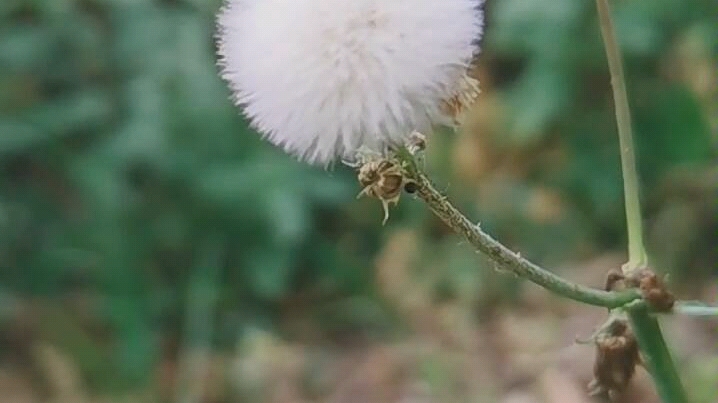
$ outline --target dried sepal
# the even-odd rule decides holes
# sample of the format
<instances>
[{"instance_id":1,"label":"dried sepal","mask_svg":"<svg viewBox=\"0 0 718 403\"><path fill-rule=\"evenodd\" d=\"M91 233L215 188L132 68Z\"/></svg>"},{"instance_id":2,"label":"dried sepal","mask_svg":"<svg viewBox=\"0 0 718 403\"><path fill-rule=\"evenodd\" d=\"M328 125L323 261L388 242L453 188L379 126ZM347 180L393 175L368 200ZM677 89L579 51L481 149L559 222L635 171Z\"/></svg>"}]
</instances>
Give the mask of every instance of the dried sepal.
<instances>
[{"instance_id":1,"label":"dried sepal","mask_svg":"<svg viewBox=\"0 0 718 403\"><path fill-rule=\"evenodd\" d=\"M480 88L478 80L465 73L459 82L458 89L452 97L443 101L441 107L442 112L452 119L453 123L458 126L460 123L460 118L467 109L472 106L480 94Z\"/></svg>"},{"instance_id":2,"label":"dried sepal","mask_svg":"<svg viewBox=\"0 0 718 403\"><path fill-rule=\"evenodd\" d=\"M406 143L406 147L410 154L414 156L422 152L426 149L426 136L418 131L414 131L410 134Z\"/></svg>"},{"instance_id":3,"label":"dried sepal","mask_svg":"<svg viewBox=\"0 0 718 403\"><path fill-rule=\"evenodd\" d=\"M611 269L607 274L605 284L605 288L604 286L605 291L611 291L616 290L617 286L626 278L623 273L616 269Z\"/></svg>"},{"instance_id":4,"label":"dried sepal","mask_svg":"<svg viewBox=\"0 0 718 403\"><path fill-rule=\"evenodd\" d=\"M674 306L675 298L673 294L668 290L664 279L660 277L650 268L642 268L634 271L627 275L625 275L615 269L608 272L606 280L606 291L615 291L622 282L625 287L639 289L643 298L654 311L661 312L670 312Z\"/></svg>"},{"instance_id":5,"label":"dried sepal","mask_svg":"<svg viewBox=\"0 0 718 403\"><path fill-rule=\"evenodd\" d=\"M596 357L594 365L594 377L588 386L590 395L595 396L601 395L609 397L612 401L617 399L627 387L635 372L637 365L641 364L639 349L636 339L625 318L614 317L593 337L596 348Z\"/></svg>"},{"instance_id":6,"label":"dried sepal","mask_svg":"<svg viewBox=\"0 0 718 403\"><path fill-rule=\"evenodd\" d=\"M644 268L638 270L627 276L625 281L628 286L637 288L640 290L644 300L648 303L651 308L659 312L671 312L675 302L675 297L667 288L665 281L649 268Z\"/></svg>"},{"instance_id":7,"label":"dried sepal","mask_svg":"<svg viewBox=\"0 0 718 403\"><path fill-rule=\"evenodd\" d=\"M384 216L382 224L385 224L389 216L389 207L398 203L402 189L414 182L405 176L404 170L400 161L393 158L387 158L372 156L364 156L363 161L358 170L358 180L363 188L357 197L365 195L376 198L381 201L384 212Z\"/></svg>"}]
</instances>

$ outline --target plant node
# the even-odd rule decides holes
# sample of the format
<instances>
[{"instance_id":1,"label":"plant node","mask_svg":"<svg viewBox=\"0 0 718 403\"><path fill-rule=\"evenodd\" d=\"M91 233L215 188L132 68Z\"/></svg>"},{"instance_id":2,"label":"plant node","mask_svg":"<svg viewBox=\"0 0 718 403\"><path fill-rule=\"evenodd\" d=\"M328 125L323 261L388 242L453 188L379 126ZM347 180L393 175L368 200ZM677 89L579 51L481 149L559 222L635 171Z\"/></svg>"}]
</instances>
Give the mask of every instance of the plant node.
<instances>
[{"instance_id":1,"label":"plant node","mask_svg":"<svg viewBox=\"0 0 718 403\"><path fill-rule=\"evenodd\" d=\"M616 290L619 284L623 283L624 287L631 288L637 288L641 293L642 298L654 311L661 312L671 312L675 302L675 297L667 288L664 278L659 277L652 269L646 267L634 270L628 274L624 274L615 269L608 272L606 280L606 291L611 291Z\"/></svg>"}]
</instances>

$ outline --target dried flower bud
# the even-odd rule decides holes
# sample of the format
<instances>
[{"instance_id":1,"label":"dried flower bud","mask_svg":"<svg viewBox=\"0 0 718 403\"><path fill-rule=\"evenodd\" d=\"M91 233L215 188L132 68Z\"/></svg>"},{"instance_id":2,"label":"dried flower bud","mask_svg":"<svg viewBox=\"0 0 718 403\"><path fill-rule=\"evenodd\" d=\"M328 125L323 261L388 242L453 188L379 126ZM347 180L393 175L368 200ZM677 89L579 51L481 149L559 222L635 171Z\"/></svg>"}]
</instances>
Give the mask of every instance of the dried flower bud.
<instances>
[{"instance_id":1,"label":"dried flower bud","mask_svg":"<svg viewBox=\"0 0 718 403\"><path fill-rule=\"evenodd\" d=\"M370 159L362 164L358 172L358 179L363 188L358 196L366 195L379 199L382 203L384 211L384 215L383 224L387 221L389 214L388 208L390 204L394 204L398 203L402 190L406 184L411 183L405 177L400 162L394 160L379 158L381 159Z\"/></svg>"},{"instance_id":2,"label":"dried flower bud","mask_svg":"<svg viewBox=\"0 0 718 403\"><path fill-rule=\"evenodd\" d=\"M639 288L644 299L655 311L662 312L669 312L673 307L675 299L672 293L668 290L664 281L654 272L648 268L638 270L626 277L626 284L631 287Z\"/></svg>"},{"instance_id":3,"label":"dried flower bud","mask_svg":"<svg viewBox=\"0 0 718 403\"><path fill-rule=\"evenodd\" d=\"M608 272L605 288L607 292L615 290L622 281L626 287L635 288L639 289L643 298L653 310L660 312L668 312L672 309L675 302L675 297L667 288L664 280L657 275L654 271L649 268L641 268L627 275L625 275L614 269Z\"/></svg>"},{"instance_id":4,"label":"dried flower bud","mask_svg":"<svg viewBox=\"0 0 718 403\"><path fill-rule=\"evenodd\" d=\"M634 374L636 366L641 363L637 341L625 318L614 318L595 336L596 354L596 360L594 364L594 378L588 385L590 395L607 395L613 400L625 390Z\"/></svg>"}]
</instances>

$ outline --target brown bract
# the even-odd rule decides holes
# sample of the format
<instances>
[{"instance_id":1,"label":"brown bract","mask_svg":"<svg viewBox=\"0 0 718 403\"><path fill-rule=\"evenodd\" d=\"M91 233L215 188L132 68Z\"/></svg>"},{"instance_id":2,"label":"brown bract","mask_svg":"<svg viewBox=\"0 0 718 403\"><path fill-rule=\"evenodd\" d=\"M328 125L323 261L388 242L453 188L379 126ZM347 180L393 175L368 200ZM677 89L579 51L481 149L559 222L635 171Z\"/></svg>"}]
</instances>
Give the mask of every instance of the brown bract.
<instances>
[{"instance_id":1,"label":"brown bract","mask_svg":"<svg viewBox=\"0 0 718 403\"><path fill-rule=\"evenodd\" d=\"M625 287L639 289L643 298L654 311L661 312L670 312L675 302L675 297L667 288L665 281L660 277L650 268L641 268L627 275L615 270L609 271L606 280L605 291L615 291L622 282Z\"/></svg>"},{"instance_id":2,"label":"brown bract","mask_svg":"<svg viewBox=\"0 0 718 403\"><path fill-rule=\"evenodd\" d=\"M611 400L615 400L626 388L634 374L636 366L641 363L637 341L633 333L625 319L614 318L611 322L600 331L595 337L596 353L596 359L594 365L594 378L588 385L590 395L607 395Z\"/></svg>"},{"instance_id":3,"label":"brown bract","mask_svg":"<svg viewBox=\"0 0 718 403\"><path fill-rule=\"evenodd\" d=\"M478 97L480 93L479 81L466 73L461 79L458 90L452 97L443 101L440 107L443 113L452 119L454 125L459 126L462 114L470 107L471 107Z\"/></svg>"},{"instance_id":4,"label":"brown bract","mask_svg":"<svg viewBox=\"0 0 718 403\"><path fill-rule=\"evenodd\" d=\"M637 271L626 277L626 284L631 287L635 287L640 290L644 300L648 303L651 308L659 312L670 312L675 302L675 298L671 292L666 287L665 281L649 268L644 268Z\"/></svg>"},{"instance_id":5,"label":"brown bract","mask_svg":"<svg viewBox=\"0 0 718 403\"><path fill-rule=\"evenodd\" d=\"M386 223L389 215L389 205L398 203L403 187L411 181L405 177L403 169L399 161L388 159L378 159L365 162L359 169L358 174L358 180L363 188L358 196L365 195L379 199L382 203L384 211L384 216L383 223Z\"/></svg>"}]
</instances>

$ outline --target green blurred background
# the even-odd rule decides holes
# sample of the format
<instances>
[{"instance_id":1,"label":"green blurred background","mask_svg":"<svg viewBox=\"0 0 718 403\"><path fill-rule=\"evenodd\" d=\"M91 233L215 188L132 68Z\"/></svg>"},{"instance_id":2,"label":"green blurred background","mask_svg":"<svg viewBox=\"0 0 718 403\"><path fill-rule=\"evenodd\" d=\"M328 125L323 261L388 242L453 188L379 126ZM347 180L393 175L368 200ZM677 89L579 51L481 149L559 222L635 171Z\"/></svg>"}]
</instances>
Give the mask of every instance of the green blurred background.
<instances>
[{"instance_id":1,"label":"green blurred background","mask_svg":"<svg viewBox=\"0 0 718 403\"><path fill-rule=\"evenodd\" d=\"M214 17L221 0L0 0L0 402L238 402L388 402L505 401L522 392L539 402L559 402L546 391L557 383L520 370L528 365L513 354L527 349L559 359L578 333L588 337L604 313L560 300L499 272L457 239L418 202L405 195L385 227L379 202L355 197L359 190L354 173L340 166L328 171L302 165L265 143L245 125L216 72L213 37ZM489 0L483 52L477 71L484 92L459 133L439 132L429 138L427 168L440 186L485 229L527 257L592 286L601 286L604 272L621 264L626 243L618 149L608 72L592 0ZM636 137L646 229L653 266L667 274L681 299L716 300L718 240L718 133L718 4L713 0L614 0L614 13L625 62ZM696 403L718 402L718 356L716 322L679 322L669 335ZM588 373L569 378L564 363L554 365L579 391L590 377L591 349L585 346L574 364ZM646 377L638 379L636 401L654 401ZM524 347L521 340L548 333L545 345Z\"/></svg>"}]
</instances>

